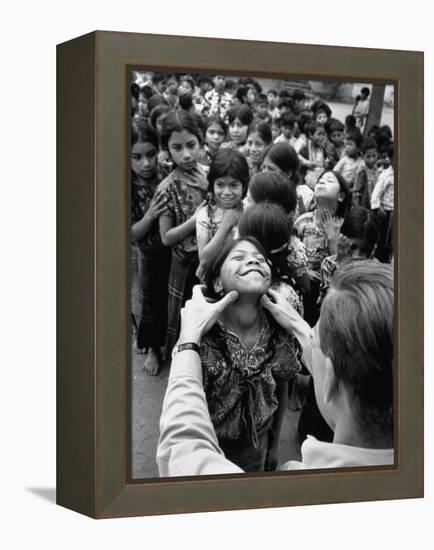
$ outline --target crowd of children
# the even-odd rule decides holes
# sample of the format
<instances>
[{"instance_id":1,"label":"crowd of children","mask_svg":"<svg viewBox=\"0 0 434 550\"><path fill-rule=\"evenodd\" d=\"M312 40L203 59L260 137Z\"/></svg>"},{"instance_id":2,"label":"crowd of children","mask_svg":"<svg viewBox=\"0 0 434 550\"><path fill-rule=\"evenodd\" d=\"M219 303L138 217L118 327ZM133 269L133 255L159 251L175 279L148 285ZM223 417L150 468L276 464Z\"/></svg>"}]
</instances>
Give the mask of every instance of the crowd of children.
<instances>
[{"instance_id":1,"label":"crowd of children","mask_svg":"<svg viewBox=\"0 0 434 550\"><path fill-rule=\"evenodd\" d=\"M241 298L206 338L202 351L205 385L212 418L220 441L235 462L250 471L273 468L279 412L283 394L295 396L298 376L304 376L296 342L281 334L258 304L265 287L273 286L314 326L332 278L341 263L359 258L391 263L393 255L393 212L394 206L393 137L389 126L364 128L369 107L369 88L363 88L357 105L344 121L334 118L330 106L322 100L311 101L302 90L263 90L254 78L134 72L131 88L131 203L133 278L132 307L137 353L144 354L143 370L156 376L165 357L169 359L178 336L181 308L198 282L206 285L210 297L220 297L236 281Z\"/></svg>"}]
</instances>

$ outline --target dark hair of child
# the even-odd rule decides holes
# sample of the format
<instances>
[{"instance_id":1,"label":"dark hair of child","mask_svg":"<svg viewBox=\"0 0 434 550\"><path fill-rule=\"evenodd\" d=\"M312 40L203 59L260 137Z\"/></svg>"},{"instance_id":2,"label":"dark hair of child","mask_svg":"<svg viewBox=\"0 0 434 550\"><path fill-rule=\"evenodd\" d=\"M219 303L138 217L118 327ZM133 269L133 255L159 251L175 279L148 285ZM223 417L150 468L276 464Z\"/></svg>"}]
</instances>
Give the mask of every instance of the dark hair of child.
<instances>
[{"instance_id":1,"label":"dark hair of child","mask_svg":"<svg viewBox=\"0 0 434 550\"><path fill-rule=\"evenodd\" d=\"M257 204L266 201L273 202L280 205L288 215L294 213L297 203L295 185L286 177L276 172L262 172L254 175L249 184L249 191L253 201Z\"/></svg>"},{"instance_id":2,"label":"dark hair of child","mask_svg":"<svg viewBox=\"0 0 434 550\"><path fill-rule=\"evenodd\" d=\"M360 148L363 154L367 151L371 149L374 149L378 150L377 144L376 140L372 137L367 137L369 138L364 139Z\"/></svg>"},{"instance_id":3,"label":"dark hair of child","mask_svg":"<svg viewBox=\"0 0 434 550\"><path fill-rule=\"evenodd\" d=\"M299 173L300 163L297 152L295 150L292 146L284 142L274 144L270 147L266 154L270 161L274 163L280 170L292 180L295 185L297 185L299 181Z\"/></svg>"},{"instance_id":4,"label":"dark hair of child","mask_svg":"<svg viewBox=\"0 0 434 550\"><path fill-rule=\"evenodd\" d=\"M227 241L218 254L217 254L206 273L204 282L206 287L205 293L208 298L216 300L221 298L220 294L216 293L215 288L215 281L219 278L221 269L226 259L235 246L241 241L246 241L252 244L265 259L267 259L267 255L265 249L257 239L251 236L245 236L247 237L235 239L231 241Z\"/></svg>"},{"instance_id":5,"label":"dark hair of child","mask_svg":"<svg viewBox=\"0 0 434 550\"><path fill-rule=\"evenodd\" d=\"M347 115L345 118L345 126L348 128L355 128L356 126L356 120L354 116L352 115Z\"/></svg>"},{"instance_id":6,"label":"dark hair of child","mask_svg":"<svg viewBox=\"0 0 434 550\"><path fill-rule=\"evenodd\" d=\"M320 123L315 121L311 121L305 128L307 131L308 136L313 136L313 135L319 127L320 128L324 128L324 125Z\"/></svg>"},{"instance_id":7,"label":"dark hair of child","mask_svg":"<svg viewBox=\"0 0 434 550\"><path fill-rule=\"evenodd\" d=\"M301 90L295 89L292 95L293 102L294 101L298 101L304 99L306 99L306 94Z\"/></svg>"},{"instance_id":8,"label":"dark hair of child","mask_svg":"<svg viewBox=\"0 0 434 550\"><path fill-rule=\"evenodd\" d=\"M268 100L266 94L260 93L257 98L256 104L257 102L258 106L260 104L268 104Z\"/></svg>"},{"instance_id":9,"label":"dark hair of child","mask_svg":"<svg viewBox=\"0 0 434 550\"><path fill-rule=\"evenodd\" d=\"M361 90L361 94L363 94L366 98L370 95L370 91L369 88L365 87L364 86Z\"/></svg>"},{"instance_id":10,"label":"dark hair of child","mask_svg":"<svg viewBox=\"0 0 434 550\"><path fill-rule=\"evenodd\" d=\"M150 86L146 85L143 85L145 86L139 87L139 93L141 94L148 100L154 95L154 91Z\"/></svg>"},{"instance_id":11,"label":"dark hair of child","mask_svg":"<svg viewBox=\"0 0 434 550\"><path fill-rule=\"evenodd\" d=\"M246 102L246 101L248 89L246 86L241 86L239 87L238 87L235 95L236 99L238 99L241 104L247 103Z\"/></svg>"},{"instance_id":12,"label":"dark hair of child","mask_svg":"<svg viewBox=\"0 0 434 550\"><path fill-rule=\"evenodd\" d=\"M212 78L206 75L201 75L197 78L197 82L198 86L200 86L204 84L209 84L213 86L214 86L214 84Z\"/></svg>"},{"instance_id":13,"label":"dark hair of child","mask_svg":"<svg viewBox=\"0 0 434 550\"><path fill-rule=\"evenodd\" d=\"M344 218L351 206L351 193L345 180L342 175L332 170L327 170L317 179L320 179L325 173L330 172L335 176L338 182L340 188L340 192L344 194L343 200L339 202L335 215L337 217Z\"/></svg>"},{"instance_id":14,"label":"dark hair of child","mask_svg":"<svg viewBox=\"0 0 434 550\"><path fill-rule=\"evenodd\" d=\"M185 130L197 137L200 145L203 139L202 132L198 123L198 119L195 115L181 109L176 111L173 110L167 113L163 119L161 135L161 143L163 148L167 150L170 137L174 132L181 132Z\"/></svg>"},{"instance_id":15,"label":"dark hair of child","mask_svg":"<svg viewBox=\"0 0 434 550\"><path fill-rule=\"evenodd\" d=\"M320 100L316 100L311 106L311 110L314 115L315 116L318 112L323 111L326 115L329 120L330 116L331 118L332 112L330 108L324 101Z\"/></svg>"},{"instance_id":16,"label":"dark hair of child","mask_svg":"<svg viewBox=\"0 0 434 550\"><path fill-rule=\"evenodd\" d=\"M281 99L286 98L291 98L291 95L289 91L285 89L282 89L279 94L279 98Z\"/></svg>"},{"instance_id":17,"label":"dark hair of child","mask_svg":"<svg viewBox=\"0 0 434 550\"><path fill-rule=\"evenodd\" d=\"M363 142L363 137L359 129L357 128L353 128L349 130L348 130L346 134L346 140L350 140L354 142L359 150Z\"/></svg>"},{"instance_id":18,"label":"dark hair of child","mask_svg":"<svg viewBox=\"0 0 434 550\"><path fill-rule=\"evenodd\" d=\"M246 105L239 105L241 106L236 106L229 109L227 113L229 124L231 124L237 117L242 124L246 126L250 126L253 120L253 114L251 109Z\"/></svg>"},{"instance_id":19,"label":"dark hair of child","mask_svg":"<svg viewBox=\"0 0 434 550\"><path fill-rule=\"evenodd\" d=\"M284 112L280 118L280 125L288 127L292 129L297 121L296 117L294 116L292 112Z\"/></svg>"},{"instance_id":20,"label":"dark hair of child","mask_svg":"<svg viewBox=\"0 0 434 550\"><path fill-rule=\"evenodd\" d=\"M139 93L140 89L137 83L133 82L131 85L131 96L137 100L139 99Z\"/></svg>"},{"instance_id":21,"label":"dark hair of child","mask_svg":"<svg viewBox=\"0 0 434 550\"><path fill-rule=\"evenodd\" d=\"M311 113L306 111L302 111L299 115L297 119L297 123L300 131L302 133L307 134L307 125L312 121L312 117Z\"/></svg>"},{"instance_id":22,"label":"dark hair of child","mask_svg":"<svg viewBox=\"0 0 434 550\"><path fill-rule=\"evenodd\" d=\"M189 111L193 106L193 99L191 94L189 93L182 93L179 97L179 107L185 111Z\"/></svg>"},{"instance_id":23,"label":"dark hair of child","mask_svg":"<svg viewBox=\"0 0 434 550\"><path fill-rule=\"evenodd\" d=\"M263 121L257 123L250 126L249 129L248 134L257 133L262 140L268 147L272 142L272 133L270 123Z\"/></svg>"},{"instance_id":24,"label":"dark hair of child","mask_svg":"<svg viewBox=\"0 0 434 550\"><path fill-rule=\"evenodd\" d=\"M162 104L159 104L151 110L150 117L150 122L155 129L156 127L156 122L158 118L164 114L169 112L170 110L169 106L164 103L160 103Z\"/></svg>"},{"instance_id":25,"label":"dark hair of child","mask_svg":"<svg viewBox=\"0 0 434 550\"><path fill-rule=\"evenodd\" d=\"M150 113L156 106L161 105L168 105L167 101L161 95L157 94L154 94L149 98L148 103L148 109Z\"/></svg>"},{"instance_id":26,"label":"dark hair of child","mask_svg":"<svg viewBox=\"0 0 434 550\"><path fill-rule=\"evenodd\" d=\"M232 93L232 92L237 86L236 82L234 80L230 79L227 78L226 81L225 86L225 90L228 92Z\"/></svg>"},{"instance_id":27,"label":"dark hair of child","mask_svg":"<svg viewBox=\"0 0 434 550\"><path fill-rule=\"evenodd\" d=\"M393 160L394 156L394 143L389 141L389 142L384 144L380 149L380 155L382 155L387 154L391 161Z\"/></svg>"},{"instance_id":28,"label":"dark hair of child","mask_svg":"<svg viewBox=\"0 0 434 550\"><path fill-rule=\"evenodd\" d=\"M365 257L370 257L378 240L379 234L379 223L377 215L372 211L360 206L354 206L346 215L340 230L342 234L351 239L359 239L363 241L363 245L359 247L361 252L367 256Z\"/></svg>"},{"instance_id":29,"label":"dark hair of child","mask_svg":"<svg viewBox=\"0 0 434 550\"><path fill-rule=\"evenodd\" d=\"M158 151L159 146L159 142L158 135L155 129L148 123L144 121L132 123L131 132L131 144L132 146L137 143L144 143L149 142L153 144Z\"/></svg>"},{"instance_id":30,"label":"dark hair of child","mask_svg":"<svg viewBox=\"0 0 434 550\"><path fill-rule=\"evenodd\" d=\"M226 137L228 129L226 124L222 118L220 116L216 115L212 115L208 117L207 118L204 123L204 136L210 126L214 124L218 124L221 128L225 135Z\"/></svg>"},{"instance_id":31,"label":"dark hair of child","mask_svg":"<svg viewBox=\"0 0 434 550\"><path fill-rule=\"evenodd\" d=\"M158 72L156 73L155 74L153 80L154 85L155 85L162 82L166 82L168 78L168 76L166 73Z\"/></svg>"},{"instance_id":32,"label":"dark hair of child","mask_svg":"<svg viewBox=\"0 0 434 550\"><path fill-rule=\"evenodd\" d=\"M343 123L337 119L333 118L330 118L325 124L325 128L328 134L329 135L335 131L339 131L343 132L345 127Z\"/></svg>"},{"instance_id":33,"label":"dark hair of child","mask_svg":"<svg viewBox=\"0 0 434 550\"><path fill-rule=\"evenodd\" d=\"M282 97L284 98L280 98L278 102L278 107L279 109L283 107L286 108L287 108L292 111L293 105L291 98L287 97Z\"/></svg>"},{"instance_id":34,"label":"dark hair of child","mask_svg":"<svg viewBox=\"0 0 434 550\"><path fill-rule=\"evenodd\" d=\"M180 83L184 82L188 83L192 90L193 92L195 88L195 83L193 79L190 75L183 75L180 79Z\"/></svg>"},{"instance_id":35,"label":"dark hair of child","mask_svg":"<svg viewBox=\"0 0 434 550\"><path fill-rule=\"evenodd\" d=\"M214 183L219 178L230 176L242 184L242 197L246 195L249 182L249 167L246 159L243 154L236 150L228 148L222 148L217 152L212 161L208 175L208 180L209 184L208 191L214 194Z\"/></svg>"},{"instance_id":36,"label":"dark hair of child","mask_svg":"<svg viewBox=\"0 0 434 550\"><path fill-rule=\"evenodd\" d=\"M270 261L273 280L289 275L288 260L288 244L290 240L292 228L292 224L290 219L280 205L267 201L250 206L241 216L238 223L239 238L242 239L249 236L253 237L259 241L264 248L266 253L266 258Z\"/></svg>"},{"instance_id":37,"label":"dark hair of child","mask_svg":"<svg viewBox=\"0 0 434 550\"><path fill-rule=\"evenodd\" d=\"M274 94L272 95L276 96L278 95L276 90L274 89L269 89L267 93L268 94Z\"/></svg>"}]
</instances>

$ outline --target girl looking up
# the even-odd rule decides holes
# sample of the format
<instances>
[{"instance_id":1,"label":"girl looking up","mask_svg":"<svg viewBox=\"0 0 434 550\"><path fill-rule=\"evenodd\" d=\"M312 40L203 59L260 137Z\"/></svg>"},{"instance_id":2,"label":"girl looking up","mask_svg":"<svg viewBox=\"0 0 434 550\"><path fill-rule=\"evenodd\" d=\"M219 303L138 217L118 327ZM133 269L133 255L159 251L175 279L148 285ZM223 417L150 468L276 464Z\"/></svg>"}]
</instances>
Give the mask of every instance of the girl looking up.
<instances>
[{"instance_id":1,"label":"girl looking up","mask_svg":"<svg viewBox=\"0 0 434 550\"><path fill-rule=\"evenodd\" d=\"M262 246L254 238L248 237L228 244L215 260L207 276L207 292L210 298L218 299L234 289L240 296L223 311L220 318L203 339L200 350L203 370L204 388L207 398L209 411L220 446L226 457L248 472L274 470L278 462L279 424L277 382L292 380L300 369L300 365L294 353L289 337L261 305L261 298L271 286L272 274Z\"/></svg>"},{"instance_id":2,"label":"girl looking up","mask_svg":"<svg viewBox=\"0 0 434 550\"><path fill-rule=\"evenodd\" d=\"M167 113L163 120L161 139L162 147L168 151L176 168L160 183L160 189L164 191L167 199L167 209L160 217L160 233L163 244L172 248L172 255L168 291L168 325L166 343L166 357L168 357L177 339L181 307L191 294L193 285L197 282L195 275L198 265L196 233L196 215L205 198L208 185L205 173L198 164L202 135L197 123L196 117L183 110Z\"/></svg>"}]
</instances>

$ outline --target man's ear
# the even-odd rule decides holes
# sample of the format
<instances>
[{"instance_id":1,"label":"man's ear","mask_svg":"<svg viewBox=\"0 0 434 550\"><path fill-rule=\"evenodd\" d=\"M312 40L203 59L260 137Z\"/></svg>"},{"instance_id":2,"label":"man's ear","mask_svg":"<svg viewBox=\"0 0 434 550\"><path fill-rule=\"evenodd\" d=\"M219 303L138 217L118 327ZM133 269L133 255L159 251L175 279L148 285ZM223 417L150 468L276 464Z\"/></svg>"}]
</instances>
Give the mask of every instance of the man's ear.
<instances>
[{"instance_id":1,"label":"man's ear","mask_svg":"<svg viewBox=\"0 0 434 550\"><path fill-rule=\"evenodd\" d=\"M324 366L325 370L324 387L324 402L327 403L335 398L338 390L338 381L337 381L333 364L330 358L326 357Z\"/></svg>"}]
</instances>

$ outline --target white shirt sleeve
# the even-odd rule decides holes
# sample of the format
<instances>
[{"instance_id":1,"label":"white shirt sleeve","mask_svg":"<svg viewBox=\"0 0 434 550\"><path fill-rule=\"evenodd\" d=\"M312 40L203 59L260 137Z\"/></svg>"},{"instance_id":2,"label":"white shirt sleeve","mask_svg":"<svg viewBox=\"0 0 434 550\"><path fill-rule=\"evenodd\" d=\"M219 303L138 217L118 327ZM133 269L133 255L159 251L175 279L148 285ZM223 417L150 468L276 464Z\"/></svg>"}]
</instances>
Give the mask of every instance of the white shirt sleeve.
<instances>
[{"instance_id":1,"label":"white shirt sleeve","mask_svg":"<svg viewBox=\"0 0 434 550\"><path fill-rule=\"evenodd\" d=\"M238 473L243 472L239 467L226 459L219 445L211 420L202 383L202 369L199 355L193 351L183 351L173 356L171 370L160 420L160 436L157 451L157 461L160 477Z\"/></svg>"}]
</instances>

